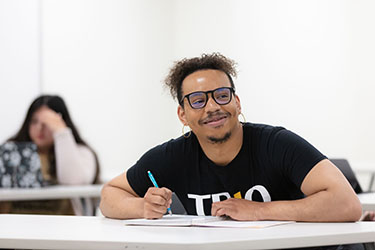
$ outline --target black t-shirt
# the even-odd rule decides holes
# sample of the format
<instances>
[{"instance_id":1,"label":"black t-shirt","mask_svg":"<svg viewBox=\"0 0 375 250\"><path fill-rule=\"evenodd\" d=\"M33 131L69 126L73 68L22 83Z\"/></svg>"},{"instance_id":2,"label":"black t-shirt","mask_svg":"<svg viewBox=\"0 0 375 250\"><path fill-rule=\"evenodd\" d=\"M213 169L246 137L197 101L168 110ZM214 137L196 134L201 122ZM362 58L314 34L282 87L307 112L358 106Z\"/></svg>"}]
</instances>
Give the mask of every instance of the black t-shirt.
<instances>
[{"instance_id":1,"label":"black t-shirt","mask_svg":"<svg viewBox=\"0 0 375 250\"><path fill-rule=\"evenodd\" d=\"M259 124L243 123L243 144L237 156L227 166L219 166L212 162L204 153L194 133L188 138L180 137L155 147L144 154L135 165L127 171L127 178L130 185L139 196L143 197L149 187L153 186L147 175L147 171L151 171L160 187L166 187L176 193L184 206L188 214L197 215L211 215L211 203L231 197L240 198L257 201L295 200L305 197L299 188L308 173L317 163L326 158L315 148L301 137L283 128Z\"/></svg>"}]
</instances>

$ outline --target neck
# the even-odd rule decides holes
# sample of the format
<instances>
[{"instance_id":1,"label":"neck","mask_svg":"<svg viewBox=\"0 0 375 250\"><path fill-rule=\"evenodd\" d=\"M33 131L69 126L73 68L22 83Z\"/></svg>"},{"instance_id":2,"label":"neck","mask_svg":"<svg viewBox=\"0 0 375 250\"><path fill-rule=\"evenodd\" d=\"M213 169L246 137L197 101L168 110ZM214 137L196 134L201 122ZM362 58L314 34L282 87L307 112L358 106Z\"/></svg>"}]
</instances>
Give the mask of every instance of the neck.
<instances>
[{"instance_id":1,"label":"neck","mask_svg":"<svg viewBox=\"0 0 375 250\"><path fill-rule=\"evenodd\" d=\"M38 150L39 153L42 154L48 154L50 149L50 147L39 147Z\"/></svg>"},{"instance_id":2,"label":"neck","mask_svg":"<svg viewBox=\"0 0 375 250\"><path fill-rule=\"evenodd\" d=\"M217 165L224 166L228 164L236 157L240 150L242 146L243 140L243 128L240 122L237 127L231 131L231 135L229 139L224 142L220 143L214 143L206 138L202 139L198 138L199 143L207 157Z\"/></svg>"}]
</instances>

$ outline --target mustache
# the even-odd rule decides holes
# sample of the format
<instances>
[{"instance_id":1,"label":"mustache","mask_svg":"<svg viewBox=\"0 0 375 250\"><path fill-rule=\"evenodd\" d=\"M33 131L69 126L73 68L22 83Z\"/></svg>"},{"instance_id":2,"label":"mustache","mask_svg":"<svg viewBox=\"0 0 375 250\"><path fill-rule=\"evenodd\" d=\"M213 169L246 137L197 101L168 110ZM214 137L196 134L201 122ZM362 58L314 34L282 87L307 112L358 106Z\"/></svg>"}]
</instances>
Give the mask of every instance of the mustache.
<instances>
[{"instance_id":1,"label":"mustache","mask_svg":"<svg viewBox=\"0 0 375 250\"><path fill-rule=\"evenodd\" d=\"M202 125L214 120L217 120L221 118L226 117L230 118L231 116L232 115L228 112L217 111L215 112L211 112L205 117L199 120L198 123L200 125Z\"/></svg>"}]
</instances>

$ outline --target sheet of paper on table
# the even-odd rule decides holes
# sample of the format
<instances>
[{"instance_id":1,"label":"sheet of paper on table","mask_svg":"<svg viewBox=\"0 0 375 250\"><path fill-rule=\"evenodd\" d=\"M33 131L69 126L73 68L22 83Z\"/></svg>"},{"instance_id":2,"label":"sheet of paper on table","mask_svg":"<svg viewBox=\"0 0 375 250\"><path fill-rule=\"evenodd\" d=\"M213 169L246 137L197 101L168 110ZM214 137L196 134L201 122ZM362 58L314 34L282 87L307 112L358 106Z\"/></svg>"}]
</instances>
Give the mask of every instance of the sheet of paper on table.
<instances>
[{"instance_id":1,"label":"sheet of paper on table","mask_svg":"<svg viewBox=\"0 0 375 250\"><path fill-rule=\"evenodd\" d=\"M141 226L188 226L211 227L239 228L263 228L287 224L294 223L294 221L238 221L230 219L225 217L205 216L181 215L165 215L160 219L134 219L124 220L125 225L134 226L136 225Z\"/></svg>"}]
</instances>

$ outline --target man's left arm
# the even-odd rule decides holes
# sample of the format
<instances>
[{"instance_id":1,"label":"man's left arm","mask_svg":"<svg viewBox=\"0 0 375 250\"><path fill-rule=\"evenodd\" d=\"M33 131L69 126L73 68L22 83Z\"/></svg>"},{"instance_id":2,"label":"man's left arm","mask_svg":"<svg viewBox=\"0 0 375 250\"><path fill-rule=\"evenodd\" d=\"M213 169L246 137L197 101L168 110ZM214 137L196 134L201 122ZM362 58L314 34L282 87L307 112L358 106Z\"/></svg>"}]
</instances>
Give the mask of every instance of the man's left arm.
<instances>
[{"instance_id":1,"label":"man's left arm","mask_svg":"<svg viewBox=\"0 0 375 250\"><path fill-rule=\"evenodd\" d=\"M335 222L356 221L360 219L362 212L362 207L354 191L344 176L336 166L326 159L316 164L309 172L304 179L301 185L301 190L306 197L298 200L265 202L257 202L233 198L212 204L212 215L217 216L225 215L237 220L286 220L316 222Z\"/></svg>"}]
</instances>

